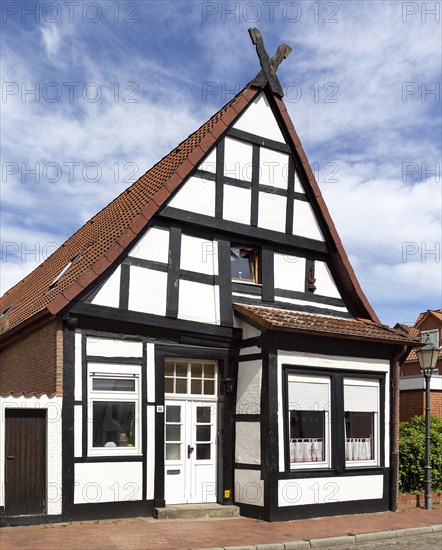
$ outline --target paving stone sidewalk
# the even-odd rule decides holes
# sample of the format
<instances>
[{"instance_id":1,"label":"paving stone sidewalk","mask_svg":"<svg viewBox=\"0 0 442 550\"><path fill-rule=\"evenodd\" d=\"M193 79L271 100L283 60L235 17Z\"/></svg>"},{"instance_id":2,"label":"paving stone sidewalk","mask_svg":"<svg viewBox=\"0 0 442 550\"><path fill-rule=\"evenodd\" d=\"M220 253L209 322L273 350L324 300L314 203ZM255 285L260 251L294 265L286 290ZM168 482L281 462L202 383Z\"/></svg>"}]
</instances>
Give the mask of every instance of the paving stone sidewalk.
<instances>
[{"instance_id":1,"label":"paving stone sidewalk","mask_svg":"<svg viewBox=\"0 0 442 550\"><path fill-rule=\"evenodd\" d=\"M395 513L391 512L320 518L271 523L242 518L187 520L158 520L143 518L92 521L21 527L5 527L0 530L0 550L44 550L54 548L62 550L102 550L125 549L162 550L178 550L246 547L256 550L286 550L319 546L326 548L335 545L333 541L315 541L327 537L346 537L336 540L336 548L352 546L357 550L358 542L369 542L368 538L396 537L404 534L403 529L417 528L414 534L427 532L442 536L437 527L442 523L441 510L439 506L433 510L413 509ZM365 533L374 533L365 537L358 536Z\"/></svg>"}]
</instances>

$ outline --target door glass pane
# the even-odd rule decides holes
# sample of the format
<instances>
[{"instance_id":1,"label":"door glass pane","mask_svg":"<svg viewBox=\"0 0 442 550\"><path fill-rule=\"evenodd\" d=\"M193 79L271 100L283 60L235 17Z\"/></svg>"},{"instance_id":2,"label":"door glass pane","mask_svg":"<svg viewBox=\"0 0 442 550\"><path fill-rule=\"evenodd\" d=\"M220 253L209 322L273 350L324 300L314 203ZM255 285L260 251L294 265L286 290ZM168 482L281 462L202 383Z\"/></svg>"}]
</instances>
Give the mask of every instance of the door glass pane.
<instances>
[{"instance_id":1,"label":"door glass pane","mask_svg":"<svg viewBox=\"0 0 442 550\"><path fill-rule=\"evenodd\" d=\"M168 393L173 393L173 385L174 379L172 378L165 378L165 392Z\"/></svg>"},{"instance_id":2,"label":"door glass pane","mask_svg":"<svg viewBox=\"0 0 442 550\"><path fill-rule=\"evenodd\" d=\"M174 443L166 443L166 460L180 460L181 458L181 446L178 442L178 444Z\"/></svg>"},{"instance_id":3,"label":"door glass pane","mask_svg":"<svg viewBox=\"0 0 442 550\"><path fill-rule=\"evenodd\" d=\"M166 428L166 441L180 441L181 439L181 425L167 425Z\"/></svg>"},{"instance_id":4,"label":"door glass pane","mask_svg":"<svg viewBox=\"0 0 442 550\"><path fill-rule=\"evenodd\" d=\"M133 379L102 378L93 378L93 390L106 391L120 391L124 392L128 391L131 392L135 391L135 380Z\"/></svg>"},{"instance_id":5,"label":"door glass pane","mask_svg":"<svg viewBox=\"0 0 442 550\"><path fill-rule=\"evenodd\" d=\"M183 379L177 378L176 381L176 389L175 393L179 394L183 394L187 393L187 379Z\"/></svg>"},{"instance_id":6,"label":"door glass pane","mask_svg":"<svg viewBox=\"0 0 442 550\"><path fill-rule=\"evenodd\" d=\"M203 366L202 364L198 363L192 363L191 368L191 374L192 378L202 378Z\"/></svg>"},{"instance_id":7,"label":"door glass pane","mask_svg":"<svg viewBox=\"0 0 442 550\"><path fill-rule=\"evenodd\" d=\"M211 455L211 445L209 444L197 444L196 457L197 460L209 460Z\"/></svg>"},{"instance_id":8,"label":"door glass pane","mask_svg":"<svg viewBox=\"0 0 442 550\"><path fill-rule=\"evenodd\" d=\"M197 426L197 441L210 441L211 437L211 426L209 425L200 425L202 426Z\"/></svg>"},{"instance_id":9,"label":"door glass pane","mask_svg":"<svg viewBox=\"0 0 442 550\"><path fill-rule=\"evenodd\" d=\"M211 364L205 364L204 367L204 377L207 378L214 378L215 372L215 365Z\"/></svg>"},{"instance_id":10,"label":"door glass pane","mask_svg":"<svg viewBox=\"0 0 442 550\"><path fill-rule=\"evenodd\" d=\"M214 395L215 393L215 384L214 380L205 380L204 383L204 394L207 395Z\"/></svg>"},{"instance_id":11,"label":"door glass pane","mask_svg":"<svg viewBox=\"0 0 442 550\"><path fill-rule=\"evenodd\" d=\"M194 394L202 394L202 380L191 380L191 393Z\"/></svg>"},{"instance_id":12,"label":"door glass pane","mask_svg":"<svg viewBox=\"0 0 442 550\"><path fill-rule=\"evenodd\" d=\"M178 362L174 365L176 365L176 376L179 377L187 377L187 363L182 362Z\"/></svg>"},{"instance_id":13,"label":"door glass pane","mask_svg":"<svg viewBox=\"0 0 442 550\"><path fill-rule=\"evenodd\" d=\"M167 405L166 408L166 422L180 422L181 420L181 406Z\"/></svg>"},{"instance_id":14,"label":"door glass pane","mask_svg":"<svg viewBox=\"0 0 442 550\"><path fill-rule=\"evenodd\" d=\"M201 406L197 407L197 422L200 423L210 423L211 409L211 407L204 406Z\"/></svg>"}]
</instances>

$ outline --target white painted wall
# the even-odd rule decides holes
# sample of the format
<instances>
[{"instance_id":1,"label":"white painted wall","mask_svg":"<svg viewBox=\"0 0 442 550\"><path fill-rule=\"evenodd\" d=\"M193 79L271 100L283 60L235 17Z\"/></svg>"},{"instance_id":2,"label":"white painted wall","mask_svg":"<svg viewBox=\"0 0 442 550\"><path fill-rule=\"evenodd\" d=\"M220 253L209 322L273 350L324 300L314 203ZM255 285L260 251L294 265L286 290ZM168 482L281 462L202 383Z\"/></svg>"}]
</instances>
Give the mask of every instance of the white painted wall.
<instances>
[{"instance_id":1,"label":"white painted wall","mask_svg":"<svg viewBox=\"0 0 442 550\"><path fill-rule=\"evenodd\" d=\"M129 256L143 259L165 263L168 263L169 239L169 230L167 229L151 227L139 242L132 249L129 253Z\"/></svg>"},{"instance_id":2,"label":"white painted wall","mask_svg":"<svg viewBox=\"0 0 442 550\"><path fill-rule=\"evenodd\" d=\"M223 219L249 225L251 220L251 190L237 187L230 185L224 185L223 212Z\"/></svg>"},{"instance_id":3,"label":"white painted wall","mask_svg":"<svg viewBox=\"0 0 442 550\"><path fill-rule=\"evenodd\" d=\"M258 213L258 227L275 231L285 233L286 221L287 198L285 197L270 193L263 192L259 192Z\"/></svg>"},{"instance_id":4,"label":"white painted wall","mask_svg":"<svg viewBox=\"0 0 442 550\"><path fill-rule=\"evenodd\" d=\"M339 312L348 313L348 309L345 307L336 306L303 300L300 299L288 298L276 295L275 297L275 301L283 303L283 302L298 305L308 306L312 306L316 308L320 308L326 310L328 310L325 315L328 317L337 317L336 314L334 316L333 313L334 311Z\"/></svg>"},{"instance_id":5,"label":"white painted wall","mask_svg":"<svg viewBox=\"0 0 442 550\"><path fill-rule=\"evenodd\" d=\"M425 380L422 375L418 376L402 376L400 379L400 391L413 390L425 390ZM433 374L430 380L430 391L442 391L442 375L437 375Z\"/></svg>"},{"instance_id":6,"label":"white painted wall","mask_svg":"<svg viewBox=\"0 0 442 550\"><path fill-rule=\"evenodd\" d=\"M155 406L147 406L147 425L145 437L147 438L147 464L146 487L146 500L154 500L155 465L155 414L156 416Z\"/></svg>"},{"instance_id":7,"label":"white painted wall","mask_svg":"<svg viewBox=\"0 0 442 550\"><path fill-rule=\"evenodd\" d=\"M235 470L235 485L234 489L235 495L235 501L241 503L259 506L264 506L264 481L260 479L261 474L260 471L254 470L244 470Z\"/></svg>"},{"instance_id":8,"label":"white painted wall","mask_svg":"<svg viewBox=\"0 0 442 550\"><path fill-rule=\"evenodd\" d=\"M381 499L383 496L383 475L368 476L335 477L282 480L278 480L278 504L280 507L289 506L297 506L313 504L324 504L336 502L355 501L374 499Z\"/></svg>"},{"instance_id":9,"label":"white painted wall","mask_svg":"<svg viewBox=\"0 0 442 550\"><path fill-rule=\"evenodd\" d=\"M155 345L152 343L147 343L147 363L146 367L147 371L147 402L155 402Z\"/></svg>"},{"instance_id":10,"label":"white painted wall","mask_svg":"<svg viewBox=\"0 0 442 550\"><path fill-rule=\"evenodd\" d=\"M218 243L211 240L193 237L183 234L181 241L181 250L180 269L213 275L218 275Z\"/></svg>"},{"instance_id":11,"label":"white painted wall","mask_svg":"<svg viewBox=\"0 0 442 550\"><path fill-rule=\"evenodd\" d=\"M47 473L47 515L57 515L61 514L62 508L62 398L58 397L50 397L46 395L38 397L14 397L10 396L6 397L0 397L0 479L5 480L5 412L7 408L22 409L47 409L47 417L46 430L47 436L46 467ZM4 483L0 482L0 506L4 506Z\"/></svg>"},{"instance_id":12,"label":"white painted wall","mask_svg":"<svg viewBox=\"0 0 442 550\"><path fill-rule=\"evenodd\" d=\"M262 360L255 360L253 361L249 361L239 362L238 367L237 393L236 414L260 414L261 387L262 375Z\"/></svg>"},{"instance_id":13,"label":"white painted wall","mask_svg":"<svg viewBox=\"0 0 442 550\"><path fill-rule=\"evenodd\" d=\"M219 303L219 285L211 285L180 279L179 293L178 318L207 323L216 324L220 324Z\"/></svg>"},{"instance_id":14,"label":"white painted wall","mask_svg":"<svg viewBox=\"0 0 442 550\"><path fill-rule=\"evenodd\" d=\"M235 445L235 463L254 464L261 464L260 422L236 422L235 428L236 432Z\"/></svg>"},{"instance_id":15,"label":"white painted wall","mask_svg":"<svg viewBox=\"0 0 442 550\"><path fill-rule=\"evenodd\" d=\"M117 357L136 357L141 358L143 355L143 347L142 342L138 341L125 340L106 338L87 337L86 342L86 351L88 356Z\"/></svg>"},{"instance_id":16,"label":"white painted wall","mask_svg":"<svg viewBox=\"0 0 442 550\"><path fill-rule=\"evenodd\" d=\"M288 185L288 171L289 155L262 147L260 149L260 174L259 183L262 184L283 189L287 189Z\"/></svg>"},{"instance_id":17,"label":"white painted wall","mask_svg":"<svg viewBox=\"0 0 442 550\"><path fill-rule=\"evenodd\" d=\"M298 174L296 170L295 171L295 180L294 191L298 193L305 193L305 191L300 181L299 175Z\"/></svg>"},{"instance_id":18,"label":"white painted wall","mask_svg":"<svg viewBox=\"0 0 442 550\"><path fill-rule=\"evenodd\" d=\"M91 303L96 305L100 305L110 307L119 308L120 280L120 272L121 270L119 266L110 276L107 280L94 298Z\"/></svg>"},{"instance_id":19,"label":"white painted wall","mask_svg":"<svg viewBox=\"0 0 442 550\"><path fill-rule=\"evenodd\" d=\"M240 117L233 127L238 129L277 141L281 143L285 143L283 136L265 95L262 92L252 103Z\"/></svg>"},{"instance_id":20,"label":"white painted wall","mask_svg":"<svg viewBox=\"0 0 442 550\"><path fill-rule=\"evenodd\" d=\"M325 241L323 237L311 207L308 202L297 200L295 198L294 203L293 226L293 234L321 241Z\"/></svg>"},{"instance_id":21,"label":"white painted wall","mask_svg":"<svg viewBox=\"0 0 442 550\"><path fill-rule=\"evenodd\" d=\"M225 137L225 144L224 175L233 178L245 181L251 181L252 177L252 164L253 146L249 143L244 142L230 137Z\"/></svg>"},{"instance_id":22,"label":"white painted wall","mask_svg":"<svg viewBox=\"0 0 442 550\"><path fill-rule=\"evenodd\" d=\"M74 405L74 457L82 457L82 436L83 432L82 419L82 413L83 409L82 405Z\"/></svg>"},{"instance_id":23,"label":"white painted wall","mask_svg":"<svg viewBox=\"0 0 442 550\"><path fill-rule=\"evenodd\" d=\"M315 293L320 295L337 298L342 298L333 279L329 269L326 263L321 261L315 261L315 269L316 289Z\"/></svg>"},{"instance_id":24,"label":"white painted wall","mask_svg":"<svg viewBox=\"0 0 442 550\"><path fill-rule=\"evenodd\" d=\"M142 462L122 462L78 463L74 465L75 486L74 487L74 504L110 502L142 500Z\"/></svg>"},{"instance_id":25,"label":"white painted wall","mask_svg":"<svg viewBox=\"0 0 442 550\"><path fill-rule=\"evenodd\" d=\"M82 397L82 334L77 332L75 334L75 349L74 372L75 379L74 382L74 399L77 401L81 401Z\"/></svg>"},{"instance_id":26,"label":"white painted wall","mask_svg":"<svg viewBox=\"0 0 442 550\"><path fill-rule=\"evenodd\" d=\"M306 259L304 258L284 254L274 253L274 272L275 288L279 288L287 290L298 291L304 292L305 288L305 279Z\"/></svg>"},{"instance_id":27,"label":"white painted wall","mask_svg":"<svg viewBox=\"0 0 442 550\"><path fill-rule=\"evenodd\" d=\"M137 311L164 316L166 312L167 282L167 273L139 267L131 265L130 270L129 310Z\"/></svg>"},{"instance_id":28,"label":"white painted wall","mask_svg":"<svg viewBox=\"0 0 442 550\"><path fill-rule=\"evenodd\" d=\"M202 170L213 173L216 173L216 147L214 147L203 161L198 167L199 170Z\"/></svg>"},{"instance_id":29,"label":"white painted wall","mask_svg":"<svg viewBox=\"0 0 442 550\"><path fill-rule=\"evenodd\" d=\"M235 328L240 328L242 331L242 339L244 340L245 339L257 337L261 336L261 331L258 329L249 324L235 316L234 319L234 324Z\"/></svg>"},{"instance_id":30,"label":"white painted wall","mask_svg":"<svg viewBox=\"0 0 442 550\"><path fill-rule=\"evenodd\" d=\"M167 205L176 208L210 216L215 216L215 183L216 182L196 177L192 177L184 183L170 201Z\"/></svg>"}]
</instances>

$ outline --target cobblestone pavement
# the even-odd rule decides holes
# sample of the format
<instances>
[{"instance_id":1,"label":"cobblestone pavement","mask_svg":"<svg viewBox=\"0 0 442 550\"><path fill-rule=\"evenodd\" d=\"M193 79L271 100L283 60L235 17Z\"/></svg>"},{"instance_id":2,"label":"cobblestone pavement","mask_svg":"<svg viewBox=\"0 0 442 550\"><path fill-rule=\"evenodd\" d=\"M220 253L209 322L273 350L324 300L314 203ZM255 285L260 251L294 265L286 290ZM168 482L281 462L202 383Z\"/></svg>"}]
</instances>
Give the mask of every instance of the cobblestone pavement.
<instances>
[{"instance_id":1,"label":"cobblestone pavement","mask_svg":"<svg viewBox=\"0 0 442 550\"><path fill-rule=\"evenodd\" d=\"M433 533L414 536L401 537L394 539L375 540L365 543L359 543L340 547L339 550L366 550L381 549L412 550L440 550L442 547L442 533ZM331 546L326 548L329 550L336 550L337 546Z\"/></svg>"}]
</instances>

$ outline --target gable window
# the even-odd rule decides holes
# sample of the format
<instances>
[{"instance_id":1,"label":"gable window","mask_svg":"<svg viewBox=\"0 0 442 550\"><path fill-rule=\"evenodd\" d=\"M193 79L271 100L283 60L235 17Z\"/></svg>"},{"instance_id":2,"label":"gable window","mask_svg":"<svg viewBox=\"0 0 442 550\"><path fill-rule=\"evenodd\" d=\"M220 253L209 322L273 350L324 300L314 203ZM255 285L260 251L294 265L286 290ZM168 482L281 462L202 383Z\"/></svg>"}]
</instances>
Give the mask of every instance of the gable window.
<instances>
[{"instance_id":1,"label":"gable window","mask_svg":"<svg viewBox=\"0 0 442 550\"><path fill-rule=\"evenodd\" d=\"M435 330L421 331L421 340L422 342L426 342L428 336L430 342L437 347L439 347L439 332L436 328Z\"/></svg>"},{"instance_id":2,"label":"gable window","mask_svg":"<svg viewBox=\"0 0 442 550\"><path fill-rule=\"evenodd\" d=\"M259 283L259 248L246 245L236 244L232 244L230 256L231 260L231 271L232 279L235 280L254 283Z\"/></svg>"},{"instance_id":3,"label":"gable window","mask_svg":"<svg viewBox=\"0 0 442 550\"><path fill-rule=\"evenodd\" d=\"M141 451L139 405L140 379L140 368L132 365L119 365L89 364L89 373L88 412L89 416L88 431L89 455L137 454Z\"/></svg>"}]
</instances>

